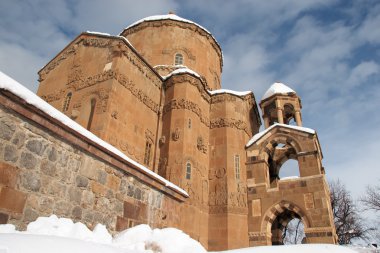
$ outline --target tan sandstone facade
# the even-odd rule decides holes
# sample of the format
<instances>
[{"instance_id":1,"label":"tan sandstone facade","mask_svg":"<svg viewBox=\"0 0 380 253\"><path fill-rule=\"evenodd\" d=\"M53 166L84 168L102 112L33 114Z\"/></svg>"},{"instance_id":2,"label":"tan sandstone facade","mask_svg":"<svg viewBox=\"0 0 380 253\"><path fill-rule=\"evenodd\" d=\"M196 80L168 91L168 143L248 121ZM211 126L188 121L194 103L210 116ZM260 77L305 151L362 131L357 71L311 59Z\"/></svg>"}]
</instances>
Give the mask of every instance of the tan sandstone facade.
<instances>
[{"instance_id":1,"label":"tan sandstone facade","mask_svg":"<svg viewBox=\"0 0 380 253\"><path fill-rule=\"evenodd\" d=\"M84 32L76 38L40 71L40 84L37 94L56 108L136 161L186 190L190 196L186 201L171 205L179 217L164 225L178 227L199 241L210 250L218 250L279 243L278 236L288 221L295 217L301 218L305 226L307 242L335 243L335 235L328 190L321 161L322 155L316 133L285 125L292 118L301 126L300 98L293 92L275 93L261 102L266 131L261 137L257 138L261 122L253 93L243 93L221 90L222 54L220 47L212 35L202 27L171 14L166 16L145 19L125 29L120 36ZM282 181L277 178L278 170L287 159L297 159L300 167L300 178ZM128 212L116 227L123 229L140 221L128 222Z\"/></svg>"}]
</instances>

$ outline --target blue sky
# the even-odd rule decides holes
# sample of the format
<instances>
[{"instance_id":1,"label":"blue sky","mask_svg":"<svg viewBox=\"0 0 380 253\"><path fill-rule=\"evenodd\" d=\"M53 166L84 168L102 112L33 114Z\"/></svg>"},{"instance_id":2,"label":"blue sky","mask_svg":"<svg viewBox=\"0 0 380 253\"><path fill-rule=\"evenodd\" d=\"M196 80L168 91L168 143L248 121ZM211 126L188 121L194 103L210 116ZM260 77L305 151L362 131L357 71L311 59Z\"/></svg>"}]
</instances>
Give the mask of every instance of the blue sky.
<instances>
[{"instance_id":1,"label":"blue sky","mask_svg":"<svg viewBox=\"0 0 380 253\"><path fill-rule=\"evenodd\" d=\"M366 185L380 183L380 112L380 1L374 0L302 0L274 0L270 1L254 0L212 0L208 1L200 0L183 1L165 0L157 1L103 0L1 0L0 5L0 70L34 91L38 90L37 71L81 32L89 30L117 34L125 27L137 20L150 15L163 14L173 11L181 17L195 21L209 30L216 37L224 52L223 88L238 90L253 90L258 101L273 82L281 81L297 91L302 100L304 126L316 129L321 143L324 156L323 162L329 179L341 179L356 197L363 193Z\"/></svg>"}]
</instances>

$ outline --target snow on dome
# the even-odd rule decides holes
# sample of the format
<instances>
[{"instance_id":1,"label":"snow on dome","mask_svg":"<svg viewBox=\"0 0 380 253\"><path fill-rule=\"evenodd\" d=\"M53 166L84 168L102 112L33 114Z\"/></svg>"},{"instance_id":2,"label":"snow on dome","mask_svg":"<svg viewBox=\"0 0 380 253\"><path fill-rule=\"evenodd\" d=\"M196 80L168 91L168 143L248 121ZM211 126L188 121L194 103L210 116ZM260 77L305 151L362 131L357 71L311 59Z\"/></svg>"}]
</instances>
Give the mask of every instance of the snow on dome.
<instances>
[{"instance_id":1,"label":"snow on dome","mask_svg":"<svg viewBox=\"0 0 380 253\"><path fill-rule=\"evenodd\" d=\"M207 90L210 95L221 94L226 93L238 96L245 96L250 94L254 92L250 91L236 91L225 89L220 89L216 90Z\"/></svg>"},{"instance_id":2,"label":"snow on dome","mask_svg":"<svg viewBox=\"0 0 380 253\"><path fill-rule=\"evenodd\" d=\"M84 128L80 125L52 106L38 96L16 81L11 78L0 71L0 88L8 91L19 97L24 100L29 104L34 106L70 128L74 131L85 137L90 140L96 143L125 161L133 165L141 172L150 176L158 181L162 183L167 187L185 196L189 196L187 192L176 185L157 174L134 160L130 158L118 149L98 137L91 132Z\"/></svg>"},{"instance_id":3,"label":"snow on dome","mask_svg":"<svg viewBox=\"0 0 380 253\"><path fill-rule=\"evenodd\" d=\"M289 93L296 94L296 92L295 91L284 84L279 82L275 82L277 83L272 84L268 90L265 93L262 98L262 100L263 100L275 94L283 94L285 95Z\"/></svg>"},{"instance_id":4,"label":"snow on dome","mask_svg":"<svg viewBox=\"0 0 380 253\"><path fill-rule=\"evenodd\" d=\"M168 14L166 15L155 15L147 17L144 18L139 20L125 28L125 29L129 29L130 28L146 21L150 21L167 20L173 20L182 22L196 25L197 26L212 36L212 34L205 28L198 24L194 22L180 17L174 14Z\"/></svg>"},{"instance_id":5,"label":"snow on dome","mask_svg":"<svg viewBox=\"0 0 380 253\"><path fill-rule=\"evenodd\" d=\"M314 134L316 133L315 130L309 128L297 126L283 124L275 123L268 128L256 134L250 139L246 145L246 147L248 147L255 143L258 140L268 132L272 129L276 127L283 127L291 129L293 129L304 132Z\"/></svg>"},{"instance_id":6,"label":"snow on dome","mask_svg":"<svg viewBox=\"0 0 380 253\"><path fill-rule=\"evenodd\" d=\"M223 53L219 44L216 39L207 29L200 25L190 20L182 18L172 13L170 13L166 15L155 15L147 17L146 17L135 22L124 29L125 30L135 26L141 23L148 21L169 20L173 20L181 22L195 25L204 31L211 36L219 48L221 53L222 58L222 62L224 62L224 58ZM120 35L122 33L121 31Z\"/></svg>"}]
</instances>

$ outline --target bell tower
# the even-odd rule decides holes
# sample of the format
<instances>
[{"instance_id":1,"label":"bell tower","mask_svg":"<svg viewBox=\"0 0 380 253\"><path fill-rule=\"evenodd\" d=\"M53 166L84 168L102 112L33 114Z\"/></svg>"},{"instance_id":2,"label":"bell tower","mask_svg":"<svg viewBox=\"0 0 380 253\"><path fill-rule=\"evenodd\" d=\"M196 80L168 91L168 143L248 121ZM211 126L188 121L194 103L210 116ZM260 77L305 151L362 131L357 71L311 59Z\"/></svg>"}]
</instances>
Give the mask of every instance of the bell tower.
<instances>
[{"instance_id":1,"label":"bell tower","mask_svg":"<svg viewBox=\"0 0 380 253\"><path fill-rule=\"evenodd\" d=\"M263 117L265 126L267 128L275 123L284 124L289 125L293 120L297 126L302 126L301 109L302 107L301 100L296 93L296 92L284 84L279 82L276 82L270 87L264 95L260 104L261 109L263 113Z\"/></svg>"},{"instance_id":2,"label":"bell tower","mask_svg":"<svg viewBox=\"0 0 380 253\"><path fill-rule=\"evenodd\" d=\"M328 185L325 178L325 172L322 162L323 156L317 134L313 129L302 127L301 108L301 101L294 90L281 83L274 83L264 95L260 104L265 124L265 130L253 136L246 146L247 158L248 217L249 239L250 246L283 244L284 232L291 221L297 219L302 222L304 235L299 239L307 243L336 243L336 237ZM287 170L286 166L282 166L289 160L294 160L298 166L298 175L293 175L289 177L280 178L280 170Z\"/></svg>"}]
</instances>

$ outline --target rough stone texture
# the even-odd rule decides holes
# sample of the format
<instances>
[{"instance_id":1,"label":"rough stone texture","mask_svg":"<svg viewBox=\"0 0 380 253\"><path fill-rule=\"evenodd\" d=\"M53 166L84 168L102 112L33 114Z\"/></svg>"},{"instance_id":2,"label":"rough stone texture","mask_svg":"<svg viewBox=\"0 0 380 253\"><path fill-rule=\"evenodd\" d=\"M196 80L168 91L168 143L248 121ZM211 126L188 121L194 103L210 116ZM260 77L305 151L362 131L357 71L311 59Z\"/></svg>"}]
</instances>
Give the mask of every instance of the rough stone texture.
<instances>
[{"instance_id":1,"label":"rough stone texture","mask_svg":"<svg viewBox=\"0 0 380 253\"><path fill-rule=\"evenodd\" d=\"M31 170L35 168L37 164L38 160L37 159L33 154L26 152L22 152L20 162L20 166Z\"/></svg>"},{"instance_id":2,"label":"rough stone texture","mask_svg":"<svg viewBox=\"0 0 380 253\"><path fill-rule=\"evenodd\" d=\"M13 223L20 229L25 229L28 223L40 216L56 215L82 221L92 229L97 223L104 223L111 232L116 231L118 217L128 219L128 215L124 217L124 203L126 199L135 201L136 206L143 205L147 206L149 202L146 196L154 196L158 199L168 198L161 192L156 190L124 171L77 148L73 145L64 141L44 128L31 122L0 105L0 119L2 131L0 142L0 157L4 158L0 162L0 223ZM152 216L149 221L145 210L145 216L140 215L136 223L149 222L153 226L161 226L162 222L156 222ZM161 202L155 202L151 207L159 210L164 207ZM127 192L128 188L134 188L133 193L129 198Z\"/></svg>"}]
</instances>

